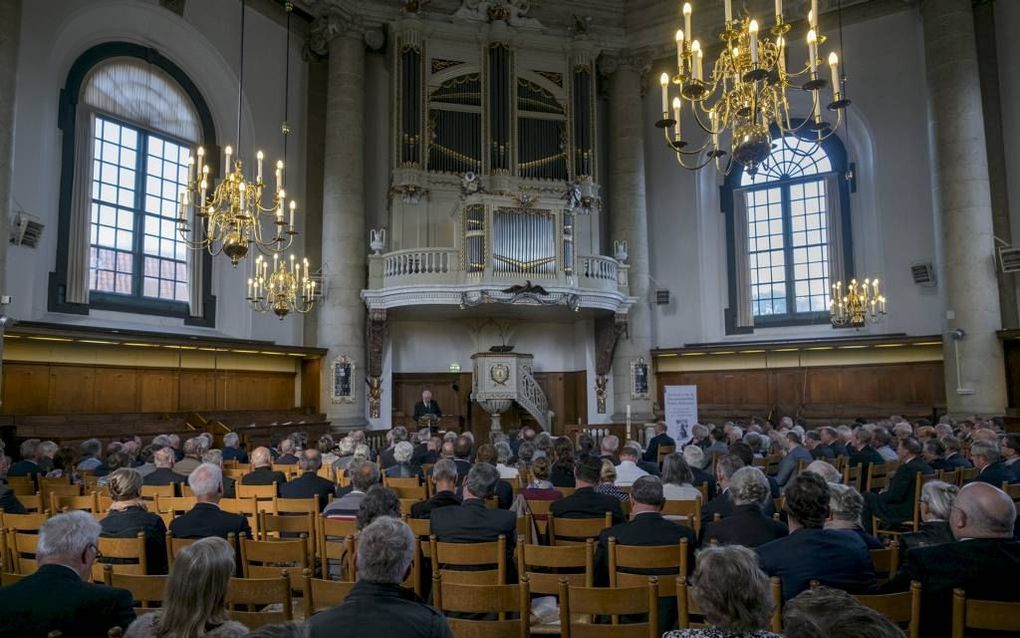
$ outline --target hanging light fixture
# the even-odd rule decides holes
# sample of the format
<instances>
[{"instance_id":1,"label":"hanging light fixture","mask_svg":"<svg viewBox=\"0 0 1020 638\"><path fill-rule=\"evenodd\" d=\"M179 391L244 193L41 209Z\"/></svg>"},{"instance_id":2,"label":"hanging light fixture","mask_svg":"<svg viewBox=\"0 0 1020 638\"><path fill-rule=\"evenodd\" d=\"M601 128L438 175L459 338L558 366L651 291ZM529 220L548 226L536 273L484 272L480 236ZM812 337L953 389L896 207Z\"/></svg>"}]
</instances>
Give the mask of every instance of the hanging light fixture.
<instances>
[{"instance_id":1,"label":"hanging light fixture","mask_svg":"<svg viewBox=\"0 0 1020 638\"><path fill-rule=\"evenodd\" d=\"M828 55L831 82L820 74L819 46L826 41L818 29L818 1L812 0L807 38L808 59L802 68L788 68L788 44L784 37L792 26L784 21L782 0L775 0L776 23L765 37L760 37L761 24L749 16L733 19L731 0L725 0L725 20L721 39L722 47L715 63L705 69L703 45L692 35L693 7L689 1L683 4L683 28L676 32L676 74L661 73L662 119L656 123L681 167L697 171L713 162L720 173L728 174L735 162L752 175L768 161L772 148L772 128L818 145L836 132L850 103L844 94L835 51ZM811 116L799 121L791 115L789 94L793 90L808 92L812 100ZM704 140L699 144L692 143L694 137L682 127L683 115L688 112ZM823 106L837 115L835 125L826 122L821 115ZM677 95L670 100L670 84L677 86Z\"/></svg>"},{"instance_id":2,"label":"hanging light fixture","mask_svg":"<svg viewBox=\"0 0 1020 638\"><path fill-rule=\"evenodd\" d=\"M293 253L281 260L279 254L273 253L272 270L270 270L269 260L260 255L255 260L248 283L247 301L253 310L260 313L271 312L278 316L281 320L291 312L306 313L312 310L321 292L317 275L312 275L307 258L298 260ZM290 23L293 6L292 2L285 2L287 16L286 25L284 91L284 114L281 130L283 137L283 156L286 161L288 136L291 131L289 124L289 83Z\"/></svg>"},{"instance_id":3,"label":"hanging light fixture","mask_svg":"<svg viewBox=\"0 0 1020 638\"><path fill-rule=\"evenodd\" d=\"M842 282L837 282L832 285L833 296L830 300L830 320L834 327L850 327L859 328L865 326L868 322L877 323L886 315L886 298L881 294L878 279L871 280L865 279L862 284L853 279L844 287Z\"/></svg>"},{"instance_id":4,"label":"hanging light fixture","mask_svg":"<svg viewBox=\"0 0 1020 638\"><path fill-rule=\"evenodd\" d=\"M241 156L241 125L244 78L245 1L241 0L239 83L236 140L238 146L236 160L233 146L224 147L223 160L224 177L208 194L212 179L204 147L200 146L188 159L189 169L188 187L180 196L178 231L191 250L208 250L212 255L225 254L235 267L247 256L252 245L265 254L281 254L289 248L297 232L295 228L296 203L291 199L288 207L284 182L284 161L277 161L275 168L275 180L271 198L265 203L266 183L263 178L264 153L260 150L256 153L256 172L254 179L244 174ZM274 231L267 237L262 227L264 218L269 219Z\"/></svg>"}]
</instances>

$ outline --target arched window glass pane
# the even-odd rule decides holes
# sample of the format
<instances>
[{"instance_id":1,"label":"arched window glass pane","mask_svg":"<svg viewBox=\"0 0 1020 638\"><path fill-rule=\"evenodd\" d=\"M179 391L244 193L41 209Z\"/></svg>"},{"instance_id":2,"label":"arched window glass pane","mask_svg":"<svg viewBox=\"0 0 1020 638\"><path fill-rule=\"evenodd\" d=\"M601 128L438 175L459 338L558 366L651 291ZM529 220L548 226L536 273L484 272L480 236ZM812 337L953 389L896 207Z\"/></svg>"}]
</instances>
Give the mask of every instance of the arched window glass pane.
<instances>
[{"instance_id":1,"label":"arched window glass pane","mask_svg":"<svg viewBox=\"0 0 1020 638\"><path fill-rule=\"evenodd\" d=\"M201 124L192 102L187 94L178 83L161 69L136 58L115 58L93 68L82 90L81 103L100 111L135 124L143 128L195 144L201 141Z\"/></svg>"},{"instance_id":2,"label":"arched window glass pane","mask_svg":"<svg viewBox=\"0 0 1020 638\"><path fill-rule=\"evenodd\" d=\"M745 171L741 177L741 186L752 186L780 180L832 172L831 161L821 146L794 136L787 136L774 141L775 146L768 160L754 176L750 175Z\"/></svg>"}]
</instances>

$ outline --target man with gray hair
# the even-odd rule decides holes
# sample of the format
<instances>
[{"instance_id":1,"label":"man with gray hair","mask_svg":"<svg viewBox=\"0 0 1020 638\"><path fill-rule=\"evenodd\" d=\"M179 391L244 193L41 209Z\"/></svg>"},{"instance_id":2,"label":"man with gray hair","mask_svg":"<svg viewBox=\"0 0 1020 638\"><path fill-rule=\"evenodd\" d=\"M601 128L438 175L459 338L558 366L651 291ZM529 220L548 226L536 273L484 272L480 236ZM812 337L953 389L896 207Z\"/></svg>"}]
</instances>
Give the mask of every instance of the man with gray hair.
<instances>
[{"instance_id":1,"label":"man with gray hair","mask_svg":"<svg viewBox=\"0 0 1020 638\"><path fill-rule=\"evenodd\" d=\"M222 451L217 449L212 449L203 454L202 463L210 463L217 466L222 470L223 464ZM223 498L236 498L236 480L230 477L224 475L222 478L223 482Z\"/></svg>"},{"instance_id":2,"label":"man with gray hair","mask_svg":"<svg viewBox=\"0 0 1020 638\"><path fill-rule=\"evenodd\" d=\"M380 465L384 471L397 464L398 461L394 458L395 449L398 444L402 442L408 442L408 432L406 427L402 426L397 426L388 431L388 436L391 440L391 444L379 454ZM413 453L413 445L412 447L412 455Z\"/></svg>"},{"instance_id":3,"label":"man with gray hair","mask_svg":"<svg viewBox=\"0 0 1020 638\"><path fill-rule=\"evenodd\" d=\"M729 489L731 478L735 472L744 466L743 460L738 456L730 454L720 457L716 463L716 477L720 492L716 497L702 507L702 520L711 520L717 512L723 519L732 513L733 505L733 499Z\"/></svg>"},{"instance_id":4,"label":"man with gray hair","mask_svg":"<svg viewBox=\"0 0 1020 638\"><path fill-rule=\"evenodd\" d=\"M995 442L977 441L971 445L971 458L975 466L980 472L973 482L982 482L999 487L1006 483L1014 483L1018 480L1001 459L1000 448Z\"/></svg>"},{"instance_id":5,"label":"man with gray hair","mask_svg":"<svg viewBox=\"0 0 1020 638\"><path fill-rule=\"evenodd\" d=\"M513 553L516 542L516 514L511 511L499 509L489 509L486 504L486 500L494 497L499 474L495 467L487 463L479 462L474 465L465 477L463 485L463 501L460 507L445 507L431 510L431 531L442 542L465 543L490 542L497 540L499 536L504 536L506 540L508 582L516 582L516 571L513 558Z\"/></svg>"},{"instance_id":6,"label":"man with gray hair","mask_svg":"<svg viewBox=\"0 0 1020 638\"><path fill-rule=\"evenodd\" d=\"M610 434L601 438L600 447L600 459L610 460L615 465L619 465L620 461L617 452L619 448L619 438L615 435Z\"/></svg>"},{"instance_id":7,"label":"man with gray hair","mask_svg":"<svg viewBox=\"0 0 1020 638\"><path fill-rule=\"evenodd\" d=\"M169 526L169 530L175 538L202 538L214 536L225 538L232 534L239 538L244 535L251 539L251 528L245 516L223 511L219 508L218 504L223 494L222 470L216 465L209 463L202 463L188 476L188 484L196 499L196 505L188 512L174 519Z\"/></svg>"},{"instance_id":8,"label":"man with gray hair","mask_svg":"<svg viewBox=\"0 0 1020 638\"><path fill-rule=\"evenodd\" d=\"M165 447L155 450L153 457L153 463L156 469L144 477L142 485L153 486L178 485L187 482L187 476L182 475L177 473L172 469L174 465L174 450L170 447Z\"/></svg>"},{"instance_id":9,"label":"man with gray hair","mask_svg":"<svg viewBox=\"0 0 1020 638\"><path fill-rule=\"evenodd\" d=\"M384 516L377 519L360 532L357 553L358 580L342 604L312 616L308 621L311 638L323 638L335 636L341 627L344 634L355 638L384 635L388 638L455 638L445 617L409 590L401 588L401 584L410 572L417 541L409 527L400 520Z\"/></svg>"},{"instance_id":10,"label":"man with gray hair","mask_svg":"<svg viewBox=\"0 0 1020 638\"><path fill-rule=\"evenodd\" d=\"M79 447L81 458L77 466L77 470L82 471L93 471L103 464L100 457L102 450L102 444L98 439L92 438L82 442Z\"/></svg>"},{"instance_id":11,"label":"man with gray hair","mask_svg":"<svg viewBox=\"0 0 1020 638\"><path fill-rule=\"evenodd\" d=\"M276 461L276 465L293 465L297 463L298 459L296 455L296 443L292 435L282 439L279 444L279 455Z\"/></svg>"},{"instance_id":12,"label":"man with gray hair","mask_svg":"<svg viewBox=\"0 0 1020 638\"><path fill-rule=\"evenodd\" d=\"M378 465L366 459L356 459L350 464L349 471L352 490L348 492L325 507L322 513L324 517L346 520L355 520L358 511L362 500L369 489L380 482L380 473Z\"/></svg>"},{"instance_id":13,"label":"man with gray hair","mask_svg":"<svg viewBox=\"0 0 1020 638\"><path fill-rule=\"evenodd\" d=\"M871 535L865 532L861 519L864 506L864 500L862 496L855 488L830 481L828 485L830 493L829 506L829 516L824 525L824 529L831 530L842 530L857 535L869 549L884 549L883 543Z\"/></svg>"},{"instance_id":14,"label":"man with gray hair","mask_svg":"<svg viewBox=\"0 0 1020 638\"><path fill-rule=\"evenodd\" d=\"M236 432L231 432L224 435L223 440L222 457L224 461L236 461L239 463L249 463L248 454L240 447L240 437Z\"/></svg>"},{"instance_id":15,"label":"man with gray hair","mask_svg":"<svg viewBox=\"0 0 1020 638\"><path fill-rule=\"evenodd\" d=\"M7 636L43 637L56 630L67 636L94 638L105 637L112 627L127 628L135 618L132 597L129 591L91 583L93 564L99 556L98 545L101 527L87 511L73 511L52 517L43 524L39 532L36 554L38 570L10 586L0 588L0 634Z\"/></svg>"},{"instance_id":16,"label":"man with gray hair","mask_svg":"<svg viewBox=\"0 0 1020 638\"><path fill-rule=\"evenodd\" d=\"M322 466L321 454L319 450L314 448L308 448L301 453L297 464L302 473L299 477L278 486L280 497L294 499L317 498L318 507L323 507L329 501L329 497L335 493L335 486L333 482L318 475L318 472Z\"/></svg>"},{"instance_id":17,"label":"man with gray hair","mask_svg":"<svg viewBox=\"0 0 1020 638\"><path fill-rule=\"evenodd\" d=\"M842 483L843 477L839 471L830 463L824 460L818 459L810 463L805 469L805 471L813 472L820 475L829 483Z\"/></svg>"},{"instance_id":18,"label":"man with gray hair","mask_svg":"<svg viewBox=\"0 0 1020 638\"><path fill-rule=\"evenodd\" d=\"M201 464L201 459L204 454L209 448L207 438L200 436L187 439L184 444L184 458L178 461L173 467L174 472L187 476L196 468Z\"/></svg>"},{"instance_id":19,"label":"man with gray hair","mask_svg":"<svg viewBox=\"0 0 1020 638\"><path fill-rule=\"evenodd\" d=\"M702 529L702 545L714 539L724 545L741 545L752 548L788 535L788 529L786 525L764 514L763 506L771 496L771 489L767 477L759 468L744 466L734 472L729 481L729 491L732 496L732 510L729 516L718 521L710 522Z\"/></svg>"},{"instance_id":20,"label":"man with gray hair","mask_svg":"<svg viewBox=\"0 0 1020 638\"><path fill-rule=\"evenodd\" d=\"M924 547L955 541L949 523L953 503L959 491L960 487L938 480L928 482L923 485L919 503L920 527L919 531L900 534L901 553L917 547Z\"/></svg>"},{"instance_id":21,"label":"man with gray hair","mask_svg":"<svg viewBox=\"0 0 1020 638\"><path fill-rule=\"evenodd\" d=\"M800 460L809 463L813 460L811 453L803 447L801 435L792 430L787 432L782 441L785 449L785 456L780 460L776 477L777 484L782 489L797 475Z\"/></svg>"},{"instance_id":22,"label":"man with gray hair","mask_svg":"<svg viewBox=\"0 0 1020 638\"><path fill-rule=\"evenodd\" d=\"M287 481L286 475L282 472L274 470L272 466L272 454L269 448L261 446L255 449L251 454L251 471L241 478L241 485L269 485L275 483L278 487Z\"/></svg>"},{"instance_id":23,"label":"man with gray hair","mask_svg":"<svg viewBox=\"0 0 1020 638\"><path fill-rule=\"evenodd\" d=\"M433 510L445 507L461 505L462 500L456 493L458 475L456 464L450 459L440 459L433 466L431 470L431 477L435 484L435 493L429 500L414 504L411 509L411 518L424 519L429 519Z\"/></svg>"},{"instance_id":24,"label":"man with gray hair","mask_svg":"<svg viewBox=\"0 0 1020 638\"><path fill-rule=\"evenodd\" d=\"M390 478L417 478L421 476L421 467L417 465L413 464L414 447L409 441L401 440L395 444L391 452L390 456L394 462L385 469L386 476Z\"/></svg>"}]
</instances>

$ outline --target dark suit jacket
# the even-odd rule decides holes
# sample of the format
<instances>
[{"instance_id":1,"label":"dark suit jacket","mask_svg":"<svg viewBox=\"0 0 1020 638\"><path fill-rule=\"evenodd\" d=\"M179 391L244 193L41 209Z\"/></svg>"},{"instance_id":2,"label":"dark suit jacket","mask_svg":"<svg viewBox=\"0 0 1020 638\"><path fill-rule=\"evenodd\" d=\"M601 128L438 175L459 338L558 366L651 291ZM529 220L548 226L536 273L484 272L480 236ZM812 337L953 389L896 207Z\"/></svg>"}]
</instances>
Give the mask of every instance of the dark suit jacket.
<instances>
[{"instance_id":1,"label":"dark suit jacket","mask_svg":"<svg viewBox=\"0 0 1020 638\"><path fill-rule=\"evenodd\" d=\"M850 452L845 444L838 441L834 441L830 446L833 451L837 457L841 457L850 456Z\"/></svg>"},{"instance_id":2,"label":"dark suit jacket","mask_svg":"<svg viewBox=\"0 0 1020 638\"><path fill-rule=\"evenodd\" d=\"M592 487L579 488L571 495L553 503L550 508L550 512L557 518L601 518L609 511L612 515L612 521L614 525L626 521L618 498L594 492Z\"/></svg>"},{"instance_id":3,"label":"dark suit jacket","mask_svg":"<svg viewBox=\"0 0 1020 638\"><path fill-rule=\"evenodd\" d=\"M906 533L900 535L901 553L918 547L926 547L955 541L955 540L948 522L944 521L932 521L921 524L919 531Z\"/></svg>"},{"instance_id":4,"label":"dark suit jacket","mask_svg":"<svg viewBox=\"0 0 1020 638\"><path fill-rule=\"evenodd\" d=\"M884 587L884 591L906 591L912 579L922 583L922 613L920 634L926 638L940 638L950 636L952 600L952 589L957 588L965 589L968 599L983 599L1005 601L1020 601L1020 588L1016 584L1016 574L1020 572L1020 543L1006 539L972 539L913 549L906 553L904 563L893 580Z\"/></svg>"},{"instance_id":5,"label":"dark suit jacket","mask_svg":"<svg viewBox=\"0 0 1020 638\"><path fill-rule=\"evenodd\" d=\"M237 538L244 534L251 538L251 529L245 516L220 510L218 506L208 503L198 503L193 509L173 520L170 525L170 532L177 538L201 538L214 536L225 538L232 532Z\"/></svg>"},{"instance_id":6,"label":"dark suit jacket","mask_svg":"<svg viewBox=\"0 0 1020 638\"><path fill-rule=\"evenodd\" d=\"M953 453L947 453L945 460L951 465L951 469L964 468L972 468L973 466L971 461L958 452Z\"/></svg>"},{"instance_id":7,"label":"dark suit jacket","mask_svg":"<svg viewBox=\"0 0 1020 638\"><path fill-rule=\"evenodd\" d=\"M715 539L722 545L741 545L753 548L788 535L788 529L786 525L765 515L759 506L754 504L732 506L731 515L717 522L710 522L702 528L702 540L703 544Z\"/></svg>"},{"instance_id":8,"label":"dark suit jacket","mask_svg":"<svg viewBox=\"0 0 1020 638\"><path fill-rule=\"evenodd\" d=\"M835 459L836 455L834 450L830 446L823 444L817 444L814 449L810 450L811 455L813 459L831 460Z\"/></svg>"},{"instance_id":9,"label":"dark suit jacket","mask_svg":"<svg viewBox=\"0 0 1020 638\"><path fill-rule=\"evenodd\" d=\"M427 604L411 591L394 584L374 583L362 580L357 582L343 603L315 615L307 622L311 638L331 638L337 635L340 627L345 638L377 638L382 635L403 638L455 638L444 616Z\"/></svg>"},{"instance_id":10,"label":"dark suit jacket","mask_svg":"<svg viewBox=\"0 0 1020 638\"><path fill-rule=\"evenodd\" d=\"M646 472L650 475L659 477L661 473L658 463L649 461L639 460L636 464L638 467Z\"/></svg>"},{"instance_id":11,"label":"dark suit jacket","mask_svg":"<svg viewBox=\"0 0 1020 638\"><path fill-rule=\"evenodd\" d=\"M472 466L471 460L460 458L455 458L454 460L458 473L458 483L462 482L469 472Z\"/></svg>"},{"instance_id":12,"label":"dark suit jacket","mask_svg":"<svg viewBox=\"0 0 1020 638\"><path fill-rule=\"evenodd\" d=\"M862 483L866 475L869 467L873 464L880 464L885 462L884 458L873 448L869 445L863 447L858 451L851 455L849 462L850 466L861 465L860 473L861 471Z\"/></svg>"},{"instance_id":13,"label":"dark suit jacket","mask_svg":"<svg viewBox=\"0 0 1020 638\"><path fill-rule=\"evenodd\" d=\"M25 508L11 489L6 484L0 483L0 510L13 514L21 514L26 513Z\"/></svg>"},{"instance_id":14,"label":"dark suit jacket","mask_svg":"<svg viewBox=\"0 0 1020 638\"><path fill-rule=\"evenodd\" d=\"M673 446L675 447L676 443L667 433L656 434L652 439L649 440L647 448L643 455L643 460L651 462L658 463L658 449L660 445Z\"/></svg>"},{"instance_id":15,"label":"dark suit jacket","mask_svg":"<svg viewBox=\"0 0 1020 638\"><path fill-rule=\"evenodd\" d=\"M874 590L876 583L871 558L866 545L856 534L848 534L843 531L801 528L784 537L759 546L756 550L762 570L770 576L778 576L782 579L783 601L787 601L808 588L811 580L817 579L824 585L854 593L867 593Z\"/></svg>"},{"instance_id":16,"label":"dark suit jacket","mask_svg":"<svg viewBox=\"0 0 1020 638\"><path fill-rule=\"evenodd\" d=\"M330 481L318 476L313 471L307 471L297 478L293 480L279 485L279 493L282 498L308 498L318 496L320 507L324 507L335 492L335 485Z\"/></svg>"},{"instance_id":17,"label":"dark suit jacket","mask_svg":"<svg viewBox=\"0 0 1020 638\"><path fill-rule=\"evenodd\" d=\"M557 487L574 487L576 483L572 465L568 466L557 463L552 466L549 479L552 484Z\"/></svg>"},{"instance_id":18,"label":"dark suit jacket","mask_svg":"<svg viewBox=\"0 0 1020 638\"><path fill-rule=\"evenodd\" d=\"M283 465L293 465L298 463L298 459L295 455L291 454L286 454L278 457L275 461L276 464Z\"/></svg>"},{"instance_id":19,"label":"dark suit jacket","mask_svg":"<svg viewBox=\"0 0 1020 638\"><path fill-rule=\"evenodd\" d=\"M458 507L444 507L432 510L430 530L440 542L459 543L488 542L496 541L501 534L506 537L506 554L508 583L516 582L516 569L513 557L516 540L516 513L500 509L488 509L483 501L476 499L467 499Z\"/></svg>"},{"instance_id":20,"label":"dark suit jacket","mask_svg":"<svg viewBox=\"0 0 1020 638\"><path fill-rule=\"evenodd\" d=\"M143 485L154 486L163 486L173 484L187 484L187 477L175 472L169 468L158 468L143 478Z\"/></svg>"},{"instance_id":21,"label":"dark suit jacket","mask_svg":"<svg viewBox=\"0 0 1020 638\"><path fill-rule=\"evenodd\" d=\"M437 402L433 398L427 405L421 401L416 402L414 409L413 418L416 422L417 421L427 414L433 414L439 417L443 416L441 410Z\"/></svg>"},{"instance_id":22,"label":"dark suit jacket","mask_svg":"<svg viewBox=\"0 0 1020 638\"><path fill-rule=\"evenodd\" d=\"M982 482L990 484L1001 489L1003 483L1013 483L1017 481L1017 478L1001 460L985 467L972 482Z\"/></svg>"},{"instance_id":23,"label":"dark suit jacket","mask_svg":"<svg viewBox=\"0 0 1020 638\"><path fill-rule=\"evenodd\" d=\"M248 455L243 449L231 447L225 447L221 449L223 461L235 460L239 463L248 463Z\"/></svg>"},{"instance_id":24,"label":"dark suit jacket","mask_svg":"<svg viewBox=\"0 0 1020 638\"><path fill-rule=\"evenodd\" d=\"M31 460L23 459L10 466L7 475L12 477L35 476L43 472L42 471L38 464Z\"/></svg>"},{"instance_id":25,"label":"dark suit jacket","mask_svg":"<svg viewBox=\"0 0 1020 638\"><path fill-rule=\"evenodd\" d=\"M701 469L692 467L691 469L694 476L693 486L697 487L704 483L708 482L708 498L710 499L715 496L717 489L717 485L715 477L712 474Z\"/></svg>"},{"instance_id":26,"label":"dark suit jacket","mask_svg":"<svg viewBox=\"0 0 1020 638\"><path fill-rule=\"evenodd\" d=\"M938 457L928 462L929 466L935 471L952 471L956 468L948 461L942 457Z\"/></svg>"},{"instance_id":27,"label":"dark suit jacket","mask_svg":"<svg viewBox=\"0 0 1020 638\"><path fill-rule=\"evenodd\" d=\"M437 493L432 497L426 501L414 504L411 509L411 518L424 519L430 519L433 510L440 508L451 506L460 506L462 502L461 498L453 492L444 490Z\"/></svg>"},{"instance_id":28,"label":"dark suit jacket","mask_svg":"<svg viewBox=\"0 0 1020 638\"><path fill-rule=\"evenodd\" d=\"M147 569L147 574L156 575L166 574L168 570L166 551L166 527L162 518L156 514L145 510L140 507L132 507L125 510L117 511L110 511L100 522L102 530L102 536L114 538L133 538L140 532L145 533L145 545Z\"/></svg>"},{"instance_id":29,"label":"dark suit jacket","mask_svg":"<svg viewBox=\"0 0 1020 638\"><path fill-rule=\"evenodd\" d=\"M281 472L272 470L271 467L264 466L255 469L241 478L241 485L268 485L274 483L279 485L287 482L285 474Z\"/></svg>"},{"instance_id":30,"label":"dark suit jacket","mask_svg":"<svg viewBox=\"0 0 1020 638\"><path fill-rule=\"evenodd\" d=\"M117 626L125 629L135 618L131 593L126 590L83 582L75 572L61 565L42 565L37 572L11 586L0 589L0 638L45 638L50 631L60 630L64 636L79 638L107 638L109 628Z\"/></svg>"},{"instance_id":31,"label":"dark suit jacket","mask_svg":"<svg viewBox=\"0 0 1020 638\"><path fill-rule=\"evenodd\" d=\"M422 476L421 466L406 462L404 463L394 463L387 467L385 471L386 476L393 478L409 478Z\"/></svg>"},{"instance_id":32,"label":"dark suit jacket","mask_svg":"<svg viewBox=\"0 0 1020 638\"><path fill-rule=\"evenodd\" d=\"M702 519L707 522L712 522L717 512L723 520L732 515L734 510L734 506L731 493L727 490L717 496L702 507ZM769 497L763 504L759 506L762 512L765 516L770 517L775 513L774 501Z\"/></svg>"},{"instance_id":33,"label":"dark suit jacket","mask_svg":"<svg viewBox=\"0 0 1020 638\"><path fill-rule=\"evenodd\" d=\"M888 489L874 498L869 495L866 499L872 507L875 514L879 516L882 520L891 523L898 523L910 519L913 514L916 476L918 472L928 476L934 472L921 458L917 457L898 468L890 480Z\"/></svg>"}]
</instances>

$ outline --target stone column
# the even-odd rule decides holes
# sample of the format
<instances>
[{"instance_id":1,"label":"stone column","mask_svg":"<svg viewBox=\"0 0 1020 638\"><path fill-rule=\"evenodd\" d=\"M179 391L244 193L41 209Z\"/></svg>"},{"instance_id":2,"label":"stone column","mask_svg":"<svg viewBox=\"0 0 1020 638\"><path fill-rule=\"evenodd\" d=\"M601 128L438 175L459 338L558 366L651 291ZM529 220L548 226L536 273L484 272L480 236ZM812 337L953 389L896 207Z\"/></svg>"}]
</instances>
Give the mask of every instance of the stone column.
<instances>
[{"instance_id":1,"label":"stone column","mask_svg":"<svg viewBox=\"0 0 1020 638\"><path fill-rule=\"evenodd\" d=\"M642 72L646 61L636 56L623 56L607 61L603 68L610 77L608 185L609 195L609 241L627 241L628 253L630 295L637 298L628 315L626 331L618 341L612 364L613 388L613 421L624 421L627 404L631 405L634 423L639 423L652 418L651 399L632 399L630 388L631 364L643 356L650 369L651 321L648 301L649 285L649 252L645 185L644 150L644 123L642 115Z\"/></svg>"},{"instance_id":2,"label":"stone column","mask_svg":"<svg viewBox=\"0 0 1020 638\"><path fill-rule=\"evenodd\" d=\"M940 229L939 266L946 303L947 335L944 339L945 380L948 412L952 415L1003 415L1007 403L1003 353L996 332L1001 326L1000 305L995 268L992 212L978 63L971 0L924 0L921 7L928 83L932 151L934 155L934 197ZM958 342L960 361L956 361L954 338L947 333L957 329L965 331L965 337Z\"/></svg>"},{"instance_id":3,"label":"stone column","mask_svg":"<svg viewBox=\"0 0 1020 638\"><path fill-rule=\"evenodd\" d=\"M322 257L324 299L318 309L318 338L320 346L328 348L321 385L321 406L335 430L362 427L366 424L366 382L365 306L360 296L367 279L363 163L365 45L362 31L330 20L327 27L329 62L327 89L323 172ZM353 360L356 366L353 383L356 400L350 403L333 403L331 398L332 362L343 354Z\"/></svg>"},{"instance_id":4,"label":"stone column","mask_svg":"<svg viewBox=\"0 0 1020 638\"><path fill-rule=\"evenodd\" d=\"M21 0L0 1L0 294L6 294L6 259L9 234L9 218L12 208L13 156L16 76L21 16Z\"/></svg>"}]
</instances>

